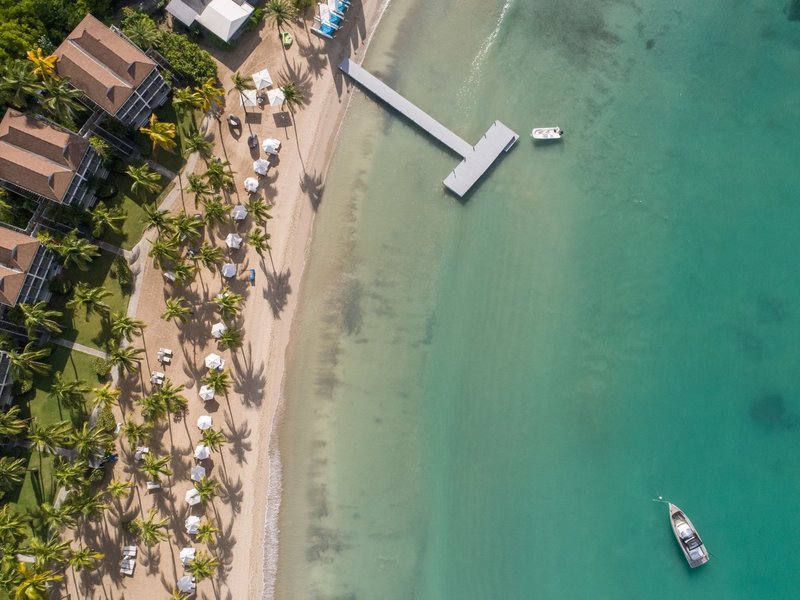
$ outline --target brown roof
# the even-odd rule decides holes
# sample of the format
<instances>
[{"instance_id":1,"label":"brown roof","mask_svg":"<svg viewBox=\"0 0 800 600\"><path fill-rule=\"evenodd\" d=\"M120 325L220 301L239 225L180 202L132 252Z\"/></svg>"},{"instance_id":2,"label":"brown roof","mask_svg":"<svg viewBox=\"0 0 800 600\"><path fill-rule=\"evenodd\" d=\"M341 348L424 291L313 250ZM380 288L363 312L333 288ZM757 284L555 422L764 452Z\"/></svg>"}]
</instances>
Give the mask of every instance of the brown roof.
<instances>
[{"instance_id":1,"label":"brown roof","mask_svg":"<svg viewBox=\"0 0 800 600\"><path fill-rule=\"evenodd\" d=\"M60 76L69 78L71 84L82 91L95 103L112 115L116 114L133 92L145 79L157 65L137 47L121 36L115 33L89 13L55 51L57 58L56 69Z\"/></svg>"},{"instance_id":2,"label":"brown roof","mask_svg":"<svg viewBox=\"0 0 800 600\"><path fill-rule=\"evenodd\" d=\"M40 246L40 241L26 235L0 226L0 302L10 305L15 305L29 269Z\"/></svg>"},{"instance_id":3,"label":"brown roof","mask_svg":"<svg viewBox=\"0 0 800 600\"><path fill-rule=\"evenodd\" d=\"M0 178L57 202L61 202L68 189L73 177L89 147L89 143L80 136L54 126L46 121L34 118L9 108L0 123Z\"/></svg>"}]
</instances>

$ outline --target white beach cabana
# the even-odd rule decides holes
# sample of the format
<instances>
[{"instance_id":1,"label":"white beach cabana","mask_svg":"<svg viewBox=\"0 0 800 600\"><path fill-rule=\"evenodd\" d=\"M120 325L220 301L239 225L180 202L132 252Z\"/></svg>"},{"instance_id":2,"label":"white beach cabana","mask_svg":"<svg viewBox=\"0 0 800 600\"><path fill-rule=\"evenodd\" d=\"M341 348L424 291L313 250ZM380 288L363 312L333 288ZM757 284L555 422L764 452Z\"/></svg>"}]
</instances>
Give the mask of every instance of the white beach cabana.
<instances>
[{"instance_id":1,"label":"white beach cabana","mask_svg":"<svg viewBox=\"0 0 800 600\"><path fill-rule=\"evenodd\" d=\"M203 402L213 400L215 396L214 389L207 385L202 385L199 391L199 396Z\"/></svg>"},{"instance_id":2,"label":"white beach cabana","mask_svg":"<svg viewBox=\"0 0 800 600\"><path fill-rule=\"evenodd\" d=\"M267 99L270 106L281 106L285 101L285 96L283 91L279 88L272 90L267 91Z\"/></svg>"},{"instance_id":3,"label":"white beach cabana","mask_svg":"<svg viewBox=\"0 0 800 600\"><path fill-rule=\"evenodd\" d=\"M197 489L193 487L186 492L185 497L185 501L191 506L198 505L201 501L200 495Z\"/></svg>"},{"instance_id":4,"label":"white beach cabana","mask_svg":"<svg viewBox=\"0 0 800 600\"><path fill-rule=\"evenodd\" d=\"M204 365L209 369L221 370L224 365L224 361L221 356L215 353L211 353L205 357Z\"/></svg>"},{"instance_id":5,"label":"white beach cabana","mask_svg":"<svg viewBox=\"0 0 800 600\"><path fill-rule=\"evenodd\" d=\"M192 560L194 560L196 554L196 550L192 547L186 547L182 548L179 555L182 565L185 566Z\"/></svg>"},{"instance_id":6,"label":"white beach cabana","mask_svg":"<svg viewBox=\"0 0 800 600\"><path fill-rule=\"evenodd\" d=\"M195 448L194 457L198 460L204 460L210 457L210 451L209 447L204 444L200 444Z\"/></svg>"},{"instance_id":7,"label":"white beach cabana","mask_svg":"<svg viewBox=\"0 0 800 600\"><path fill-rule=\"evenodd\" d=\"M177 580L176 586L179 591L185 593L190 593L194 591L196 587L193 577L189 575L185 575Z\"/></svg>"},{"instance_id":8,"label":"white beach cabana","mask_svg":"<svg viewBox=\"0 0 800 600\"><path fill-rule=\"evenodd\" d=\"M198 516L190 515L185 521L185 528L187 533L191 535L195 535L198 531L199 525L201 520Z\"/></svg>"},{"instance_id":9,"label":"white beach cabana","mask_svg":"<svg viewBox=\"0 0 800 600\"><path fill-rule=\"evenodd\" d=\"M253 177L249 177L244 180L244 187L247 192L253 193L257 191L259 186L258 179Z\"/></svg>"},{"instance_id":10,"label":"white beach cabana","mask_svg":"<svg viewBox=\"0 0 800 600\"><path fill-rule=\"evenodd\" d=\"M277 155L280 149L281 145L281 141L274 138L268 138L263 141L262 148L265 153L273 155Z\"/></svg>"},{"instance_id":11,"label":"white beach cabana","mask_svg":"<svg viewBox=\"0 0 800 600\"><path fill-rule=\"evenodd\" d=\"M266 68L253 74L252 77L256 90L261 90L269 87L273 85L273 81L269 72Z\"/></svg>"},{"instance_id":12,"label":"white beach cabana","mask_svg":"<svg viewBox=\"0 0 800 600\"><path fill-rule=\"evenodd\" d=\"M247 210L245 206L238 204L232 210L231 214L232 218L236 221L242 221L246 219L247 215Z\"/></svg>"},{"instance_id":13,"label":"white beach cabana","mask_svg":"<svg viewBox=\"0 0 800 600\"><path fill-rule=\"evenodd\" d=\"M235 233L230 233L225 237L225 242L228 247L232 249L240 249L243 239L239 234Z\"/></svg>"},{"instance_id":14,"label":"white beach cabana","mask_svg":"<svg viewBox=\"0 0 800 600\"><path fill-rule=\"evenodd\" d=\"M245 90L240 93L240 97L241 105L245 108L259 107L258 101L257 92L254 90Z\"/></svg>"},{"instance_id":15,"label":"white beach cabana","mask_svg":"<svg viewBox=\"0 0 800 600\"><path fill-rule=\"evenodd\" d=\"M205 477L207 472L205 468L201 465L195 465L191 470L191 481L199 481Z\"/></svg>"},{"instance_id":16,"label":"white beach cabana","mask_svg":"<svg viewBox=\"0 0 800 600\"><path fill-rule=\"evenodd\" d=\"M211 427L213 422L211 416L207 415L201 415L197 421L197 425L200 430L205 430Z\"/></svg>"},{"instance_id":17,"label":"white beach cabana","mask_svg":"<svg viewBox=\"0 0 800 600\"><path fill-rule=\"evenodd\" d=\"M223 277L227 278L231 278L235 276L237 271L236 265L232 263L225 263L221 269L221 273Z\"/></svg>"},{"instance_id":18,"label":"white beach cabana","mask_svg":"<svg viewBox=\"0 0 800 600\"><path fill-rule=\"evenodd\" d=\"M253 162L253 169L256 174L262 175L266 175L271 165L269 161L265 159L260 158Z\"/></svg>"},{"instance_id":19,"label":"white beach cabana","mask_svg":"<svg viewBox=\"0 0 800 600\"><path fill-rule=\"evenodd\" d=\"M251 5L245 2L240 5L232 0L211 0L195 20L225 42L229 42L247 21L254 9Z\"/></svg>"},{"instance_id":20,"label":"white beach cabana","mask_svg":"<svg viewBox=\"0 0 800 600\"><path fill-rule=\"evenodd\" d=\"M211 331L212 336L216 339L221 338L223 334L228 328L226 324L222 322L218 322L212 326Z\"/></svg>"}]
</instances>

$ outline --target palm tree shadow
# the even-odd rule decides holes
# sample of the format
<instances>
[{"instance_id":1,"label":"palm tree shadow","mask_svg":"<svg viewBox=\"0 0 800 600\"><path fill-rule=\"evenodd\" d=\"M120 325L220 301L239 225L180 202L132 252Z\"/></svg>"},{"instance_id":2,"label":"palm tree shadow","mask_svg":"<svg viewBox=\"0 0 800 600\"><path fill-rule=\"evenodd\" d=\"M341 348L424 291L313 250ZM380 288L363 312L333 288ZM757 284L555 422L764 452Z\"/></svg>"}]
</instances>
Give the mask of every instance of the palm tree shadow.
<instances>
[{"instance_id":1,"label":"palm tree shadow","mask_svg":"<svg viewBox=\"0 0 800 600\"><path fill-rule=\"evenodd\" d=\"M313 210L316 212L321 204L324 187L323 177L315 172L304 172L300 179L299 185L302 192L306 194L311 204Z\"/></svg>"},{"instance_id":2,"label":"palm tree shadow","mask_svg":"<svg viewBox=\"0 0 800 600\"><path fill-rule=\"evenodd\" d=\"M288 296L293 291L289 283L290 277L290 270L288 269L282 273L270 272L266 272L267 283L267 287L263 292L263 296L268 302L273 315L276 319L280 318L281 313L288 303Z\"/></svg>"}]
</instances>

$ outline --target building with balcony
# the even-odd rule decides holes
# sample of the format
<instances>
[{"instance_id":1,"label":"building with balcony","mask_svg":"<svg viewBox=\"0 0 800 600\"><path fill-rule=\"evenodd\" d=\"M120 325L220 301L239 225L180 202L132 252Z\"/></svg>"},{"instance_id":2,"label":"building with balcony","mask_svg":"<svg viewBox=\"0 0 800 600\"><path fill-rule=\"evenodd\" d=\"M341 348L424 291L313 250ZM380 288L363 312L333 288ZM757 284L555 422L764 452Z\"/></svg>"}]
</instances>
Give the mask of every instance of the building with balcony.
<instances>
[{"instance_id":1,"label":"building with balcony","mask_svg":"<svg viewBox=\"0 0 800 600\"><path fill-rule=\"evenodd\" d=\"M15 306L22 303L31 304L41 301L49 301L51 294L48 285L49 279L57 274L60 268L53 255L36 239L25 234L0 226L0 304L7 306Z\"/></svg>"},{"instance_id":2,"label":"building with balcony","mask_svg":"<svg viewBox=\"0 0 800 600\"><path fill-rule=\"evenodd\" d=\"M94 177L105 178L108 174L102 165L102 161L86 139L41 117L27 115L9 108L0 123L0 185L13 192L37 199L44 198L56 203L87 208L94 204L95 194L89 180Z\"/></svg>"},{"instance_id":3,"label":"building with balcony","mask_svg":"<svg viewBox=\"0 0 800 600\"><path fill-rule=\"evenodd\" d=\"M55 51L57 58L56 69L59 76L67 78L74 87L82 91L89 101L128 127L137 128L144 126L153 110L165 102L169 94L169 87L157 68L156 63L126 38L103 24L91 15L87 15Z\"/></svg>"}]
</instances>

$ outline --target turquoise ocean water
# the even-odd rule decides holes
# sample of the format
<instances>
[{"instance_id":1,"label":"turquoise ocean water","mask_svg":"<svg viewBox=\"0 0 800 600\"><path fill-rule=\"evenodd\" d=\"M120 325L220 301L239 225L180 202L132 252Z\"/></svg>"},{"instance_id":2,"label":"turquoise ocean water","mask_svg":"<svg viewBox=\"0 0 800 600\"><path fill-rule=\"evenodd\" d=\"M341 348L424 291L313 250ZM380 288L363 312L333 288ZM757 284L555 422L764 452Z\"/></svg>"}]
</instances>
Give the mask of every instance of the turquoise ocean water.
<instances>
[{"instance_id":1,"label":"turquoise ocean water","mask_svg":"<svg viewBox=\"0 0 800 600\"><path fill-rule=\"evenodd\" d=\"M475 141L496 118L522 134L519 142L463 204L444 193L440 183L458 159L358 92L346 120L320 209L289 358L285 416L280 441L284 472L277 596L283 599L537 599L636 598L780 599L797 598L800 477L800 23L786 20L784 0L728 1L392 0L363 64L467 140ZM691 572L674 542L659 494L685 508L714 556L707 566ZM536 147L528 137L530 127L554 124L567 130L563 143Z\"/></svg>"}]
</instances>

